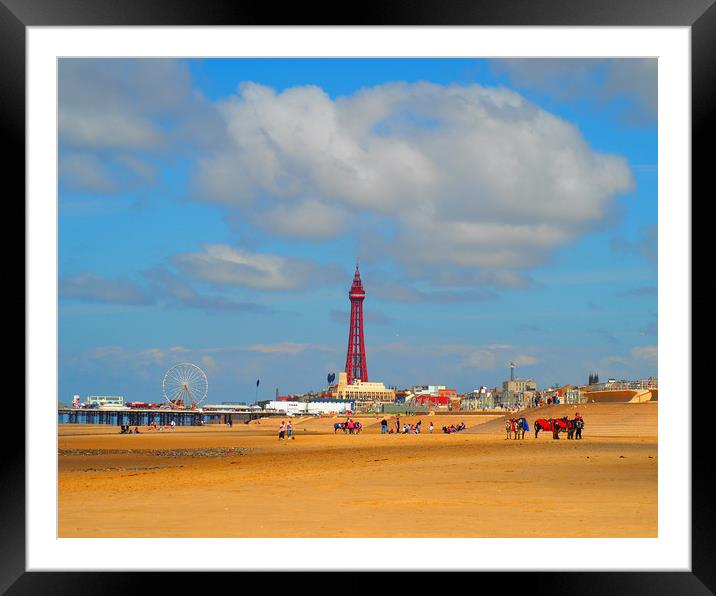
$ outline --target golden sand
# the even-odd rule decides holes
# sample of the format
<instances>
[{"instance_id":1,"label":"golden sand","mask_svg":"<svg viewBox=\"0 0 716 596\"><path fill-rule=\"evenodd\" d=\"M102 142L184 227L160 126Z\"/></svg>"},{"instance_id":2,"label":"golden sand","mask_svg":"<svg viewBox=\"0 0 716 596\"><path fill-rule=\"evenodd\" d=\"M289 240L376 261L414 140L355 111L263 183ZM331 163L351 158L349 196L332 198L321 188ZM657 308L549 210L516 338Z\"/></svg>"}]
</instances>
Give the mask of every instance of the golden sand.
<instances>
[{"instance_id":1,"label":"golden sand","mask_svg":"<svg viewBox=\"0 0 716 596\"><path fill-rule=\"evenodd\" d=\"M581 409L586 421L583 441L554 440L546 433L535 440L532 432L523 441L505 440L502 418L461 415L423 417L423 435L381 435L377 417L361 418L365 429L361 435L333 434L333 418L294 419L296 440L277 440L277 418L246 425L177 428L173 431L143 431L138 435L120 435L114 426L62 425L59 434L59 537L655 537L657 533L657 404L592 404ZM469 429L449 436L439 431L443 425L464 420ZM430 419L436 424L433 436L426 433ZM537 415L529 414L530 426Z\"/></svg>"}]
</instances>

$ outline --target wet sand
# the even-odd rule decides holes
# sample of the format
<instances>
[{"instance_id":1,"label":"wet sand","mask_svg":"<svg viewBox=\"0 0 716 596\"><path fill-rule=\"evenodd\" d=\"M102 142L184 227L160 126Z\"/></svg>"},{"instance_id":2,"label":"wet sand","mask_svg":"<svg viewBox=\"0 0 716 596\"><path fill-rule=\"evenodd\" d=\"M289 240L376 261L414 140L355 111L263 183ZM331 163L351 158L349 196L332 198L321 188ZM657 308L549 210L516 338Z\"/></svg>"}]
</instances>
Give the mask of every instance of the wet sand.
<instances>
[{"instance_id":1,"label":"wet sand","mask_svg":"<svg viewBox=\"0 0 716 596\"><path fill-rule=\"evenodd\" d=\"M495 417L459 416L423 417L423 435L380 435L377 418L364 418L365 431L360 435L333 434L333 418L294 420L296 440L277 440L278 419L266 420L259 424L186 428L121 436L113 426L62 425L59 434L59 537L657 537L657 449L655 404L630 405L631 411L612 406L601 417L621 419L641 408L637 436L609 436L601 432L589 433L589 417L583 441L553 440L548 435L529 435L522 441L506 440ZM447 435L439 431L442 425L464 420L471 431ZM473 432L483 423L495 432ZM433 436L426 433L431 418L436 426Z\"/></svg>"}]
</instances>

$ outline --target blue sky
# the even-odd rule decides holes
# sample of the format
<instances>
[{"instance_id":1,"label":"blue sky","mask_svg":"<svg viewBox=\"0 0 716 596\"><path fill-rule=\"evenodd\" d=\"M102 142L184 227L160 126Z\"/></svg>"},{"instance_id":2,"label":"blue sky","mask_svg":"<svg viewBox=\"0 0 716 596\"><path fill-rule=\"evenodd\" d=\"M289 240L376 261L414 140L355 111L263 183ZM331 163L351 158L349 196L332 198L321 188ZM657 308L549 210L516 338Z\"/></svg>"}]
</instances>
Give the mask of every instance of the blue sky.
<instances>
[{"instance_id":1,"label":"blue sky","mask_svg":"<svg viewBox=\"0 0 716 596\"><path fill-rule=\"evenodd\" d=\"M656 375L657 268L656 263L657 183L656 66L655 60L294 59L98 60L64 59L59 65L59 398L66 403L73 394L123 394L130 400L159 400L164 371L176 362L191 361L205 368L210 382L209 402L253 399L256 379L261 378L261 396L323 389L327 373L343 370L347 340L348 291L358 258L366 290L366 336L369 377L390 385L445 384L463 391L500 384L514 359L518 375L536 378L539 385L585 382L592 370L604 377L632 378Z\"/></svg>"}]
</instances>

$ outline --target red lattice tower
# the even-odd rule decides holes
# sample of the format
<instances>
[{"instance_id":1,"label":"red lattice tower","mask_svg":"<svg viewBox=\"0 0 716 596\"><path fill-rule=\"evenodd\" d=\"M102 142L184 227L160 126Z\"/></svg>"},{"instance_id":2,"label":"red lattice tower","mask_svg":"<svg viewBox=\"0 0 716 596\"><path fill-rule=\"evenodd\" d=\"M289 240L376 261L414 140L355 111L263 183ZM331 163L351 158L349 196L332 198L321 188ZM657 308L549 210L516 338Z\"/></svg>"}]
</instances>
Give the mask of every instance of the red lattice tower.
<instances>
[{"instance_id":1,"label":"red lattice tower","mask_svg":"<svg viewBox=\"0 0 716 596\"><path fill-rule=\"evenodd\" d=\"M351 304L351 311L348 346L345 370L347 374L347 381L350 385L356 379L363 381L368 381L364 336L363 319L363 302L365 298L365 292L363 288L358 265L357 263L353 282L349 293L349 297Z\"/></svg>"}]
</instances>

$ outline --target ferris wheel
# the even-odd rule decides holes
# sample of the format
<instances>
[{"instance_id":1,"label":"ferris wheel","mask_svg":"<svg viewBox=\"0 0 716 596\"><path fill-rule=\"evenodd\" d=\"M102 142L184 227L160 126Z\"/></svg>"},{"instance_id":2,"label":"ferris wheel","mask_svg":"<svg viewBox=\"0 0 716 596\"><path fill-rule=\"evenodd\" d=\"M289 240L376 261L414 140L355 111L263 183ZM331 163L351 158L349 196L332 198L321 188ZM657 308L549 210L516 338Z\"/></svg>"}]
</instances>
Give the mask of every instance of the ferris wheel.
<instances>
[{"instance_id":1,"label":"ferris wheel","mask_svg":"<svg viewBox=\"0 0 716 596\"><path fill-rule=\"evenodd\" d=\"M164 397L172 408L196 408L205 400L208 392L208 379L203 370L191 363L182 363L174 366L167 371L164 377L162 385Z\"/></svg>"}]
</instances>

